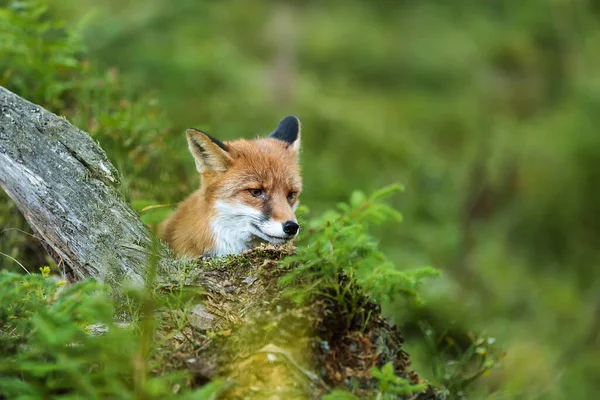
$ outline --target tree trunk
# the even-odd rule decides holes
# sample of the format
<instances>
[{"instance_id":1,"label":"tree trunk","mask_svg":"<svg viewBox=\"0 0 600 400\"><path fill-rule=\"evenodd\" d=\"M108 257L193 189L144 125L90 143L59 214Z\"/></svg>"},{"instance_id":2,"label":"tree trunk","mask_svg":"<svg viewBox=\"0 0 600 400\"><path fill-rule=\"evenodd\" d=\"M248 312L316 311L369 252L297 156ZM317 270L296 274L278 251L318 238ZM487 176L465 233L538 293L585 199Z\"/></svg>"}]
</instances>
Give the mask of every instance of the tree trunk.
<instances>
[{"instance_id":1,"label":"tree trunk","mask_svg":"<svg viewBox=\"0 0 600 400\"><path fill-rule=\"evenodd\" d=\"M348 327L346 317L337 304L324 298L315 298L312 304L296 305L285 297L277 282L284 270L276 267L277 261L291 250L265 247L244 255L198 261L173 258L162 244L158 244L158 282L165 291L172 285L184 284L199 287L204 294L202 303L194 307L187 316L188 325L180 337L173 340L173 354L165 349L164 368L187 368L193 370L199 384L204 380L219 377L233 383L225 396L229 398L312 398L337 387L355 386L360 394L372 393L376 383L369 373L370 367L392 362L397 374L415 382L418 378L409 369L409 357L401 348L402 339L398 331L381 318L379 308L372 304L368 322ZM154 238L118 191L119 176L101 148L85 133L61 118L0 87L0 184L17 205L31 227L43 241L46 249L74 279L97 278L118 289L126 279L143 282ZM437 395L430 388L413 399L435 399Z\"/></svg>"},{"instance_id":2,"label":"tree trunk","mask_svg":"<svg viewBox=\"0 0 600 400\"><path fill-rule=\"evenodd\" d=\"M102 149L85 133L61 118L36 105L31 103L0 87L0 184L16 204L30 226L39 236L59 265L68 267L76 279L95 277L111 283L120 281L125 277L135 280L141 280L150 237L148 230L131 208L118 193L119 176Z\"/></svg>"}]
</instances>

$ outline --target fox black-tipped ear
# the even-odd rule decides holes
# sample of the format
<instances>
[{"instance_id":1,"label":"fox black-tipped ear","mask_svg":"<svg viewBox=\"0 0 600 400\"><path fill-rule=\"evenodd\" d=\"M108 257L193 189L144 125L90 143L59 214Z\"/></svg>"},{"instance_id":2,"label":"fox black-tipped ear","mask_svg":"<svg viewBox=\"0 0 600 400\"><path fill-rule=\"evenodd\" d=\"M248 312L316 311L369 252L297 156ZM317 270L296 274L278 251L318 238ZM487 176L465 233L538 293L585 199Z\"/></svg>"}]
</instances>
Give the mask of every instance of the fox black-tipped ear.
<instances>
[{"instance_id":1,"label":"fox black-tipped ear","mask_svg":"<svg viewBox=\"0 0 600 400\"><path fill-rule=\"evenodd\" d=\"M283 119L279 124L275 130L269 135L269 138L274 138L286 142L293 150L298 151L300 147L300 135L301 131L300 126L300 122L298 118L294 116L288 116Z\"/></svg>"},{"instance_id":2,"label":"fox black-tipped ear","mask_svg":"<svg viewBox=\"0 0 600 400\"><path fill-rule=\"evenodd\" d=\"M226 144L212 137L207 134L195 129L189 129L186 131L189 148L195 160L197 170L201 173L208 171L226 171L232 159L228 152Z\"/></svg>"}]
</instances>

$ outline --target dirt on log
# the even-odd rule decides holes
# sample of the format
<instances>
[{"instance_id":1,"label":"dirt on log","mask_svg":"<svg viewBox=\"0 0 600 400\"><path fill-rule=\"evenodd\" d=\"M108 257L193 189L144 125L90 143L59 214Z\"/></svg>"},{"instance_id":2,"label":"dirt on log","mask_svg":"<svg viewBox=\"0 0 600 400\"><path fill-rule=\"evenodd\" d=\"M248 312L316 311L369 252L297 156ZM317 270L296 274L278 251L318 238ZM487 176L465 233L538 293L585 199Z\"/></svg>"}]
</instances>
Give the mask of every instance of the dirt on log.
<instances>
[{"instance_id":1,"label":"dirt on log","mask_svg":"<svg viewBox=\"0 0 600 400\"><path fill-rule=\"evenodd\" d=\"M186 369L193 371L194 385L201 385L213 378L224 379L228 388L221 398L317 398L335 388L348 389L361 396L375 393L377 383L370 373L370 368L392 362L397 374L416 384L420 379L410 368L409 356L403 351L400 332L383 320L378 305L372 304L368 307L369 318L349 322L340 305L324 297L313 296L309 304L297 304L285 295L277 281L286 270L278 266L278 261L294 249L265 246L242 255L214 259L194 260L176 258L160 243L155 247L156 240L119 192L119 175L99 145L87 134L60 117L0 87L0 184L15 203L50 254L73 280L93 277L109 284L117 291L126 280L143 282L151 251L159 253L157 284L164 293L172 287L184 285L202 290L202 301L187 312L185 329L172 340L161 356L161 370ZM422 400L442 398L430 386L425 392L409 397ZM173 310L165 312L175 314L182 311Z\"/></svg>"}]
</instances>

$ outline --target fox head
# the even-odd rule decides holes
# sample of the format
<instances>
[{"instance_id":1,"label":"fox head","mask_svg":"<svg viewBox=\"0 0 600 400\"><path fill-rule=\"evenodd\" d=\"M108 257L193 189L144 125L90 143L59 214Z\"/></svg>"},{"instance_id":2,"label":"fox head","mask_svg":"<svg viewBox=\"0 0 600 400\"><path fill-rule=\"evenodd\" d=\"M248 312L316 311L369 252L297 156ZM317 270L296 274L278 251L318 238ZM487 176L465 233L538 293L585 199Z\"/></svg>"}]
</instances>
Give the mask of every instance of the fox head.
<instances>
[{"instance_id":1,"label":"fox head","mask_svg":"<svg viewBox=\"0 0 600 400\"><path fill-rule=\"evenodd\" d=\"M300 147L300 122L295 116L288 116L281 121L277 127L268 137L251 140L242 139L226 142L222 142L196 129L187 129L187 138L190 151L195 160L196 167L201 176L200 196L207 205L208 221L214 247L210 253L217 255L237 253L251 247L252 243L263 241L275 244L280 244L296 237L299 231L299 227L295 214L302 185L298 160L298 154Z\"/></svg>"}]
</instances>

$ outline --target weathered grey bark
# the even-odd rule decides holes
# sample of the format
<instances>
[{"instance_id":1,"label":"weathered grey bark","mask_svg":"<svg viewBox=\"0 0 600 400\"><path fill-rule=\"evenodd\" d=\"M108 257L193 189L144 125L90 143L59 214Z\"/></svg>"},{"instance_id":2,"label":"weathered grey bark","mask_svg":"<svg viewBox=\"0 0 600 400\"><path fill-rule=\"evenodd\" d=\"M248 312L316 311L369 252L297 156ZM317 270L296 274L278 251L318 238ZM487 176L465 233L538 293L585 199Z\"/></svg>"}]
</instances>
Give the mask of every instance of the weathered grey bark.
<instances>
[{"instance_id":1,"label":"weathered grey bark","mask_svg":"<svg viewBox=\"0 0 600 400\"><path fill-rule=\"evenodd\" d=\"M68 266L76 278L96 277L106 281L120 281L125 277L135 280L141 280L148 246L151 240L148 230L118 192L119 176L102 149L84 132L71 125L65 120L39 107L0 87L0 184L17 205L31 227L42 239L43 243L58 263Z\"/></svg>"},{"instance_id":2,"label":"weathered grey bark","mask_svg":"<svg viewBox=\"0 0 600 400\"><path fill-rule=\"evenodd\" d=\"M195 370L199 379L218 376L239 383L227 393L230 398L265 397L266 393L283 398L299 395L303 399L327 392L331 387L345 387L351 384L368 391L374 383L369 373L370 366L393 362L397 373L414 381L417 377L410 372L408 355L402 350L400 333L384 321L375 305L368 306L368 319L356 322L356 328L348 327L348 318L337 304L323 298L302 306L295 305L283 296L277 283L282 271L275 268L276 260L286 253L275 249L258 250L250 255L200 261L174 259L159 243L158 279L166 292L170 283L200 287L205 301L193 308L187 318L189 323L183 338L175 346L177 355L164 360L162 365ZM16 204L56 261L68 266L76 279L93 277L102 279L117 288L125 279L142 280L154 239L151 234L117 190L120 178L103 151L88 135L57 116L0 87L0 184ZM415 398L434 399L436 395L430 390ZM227 333L212 337L207 331Z\"/></svg>"}]
</instances>

